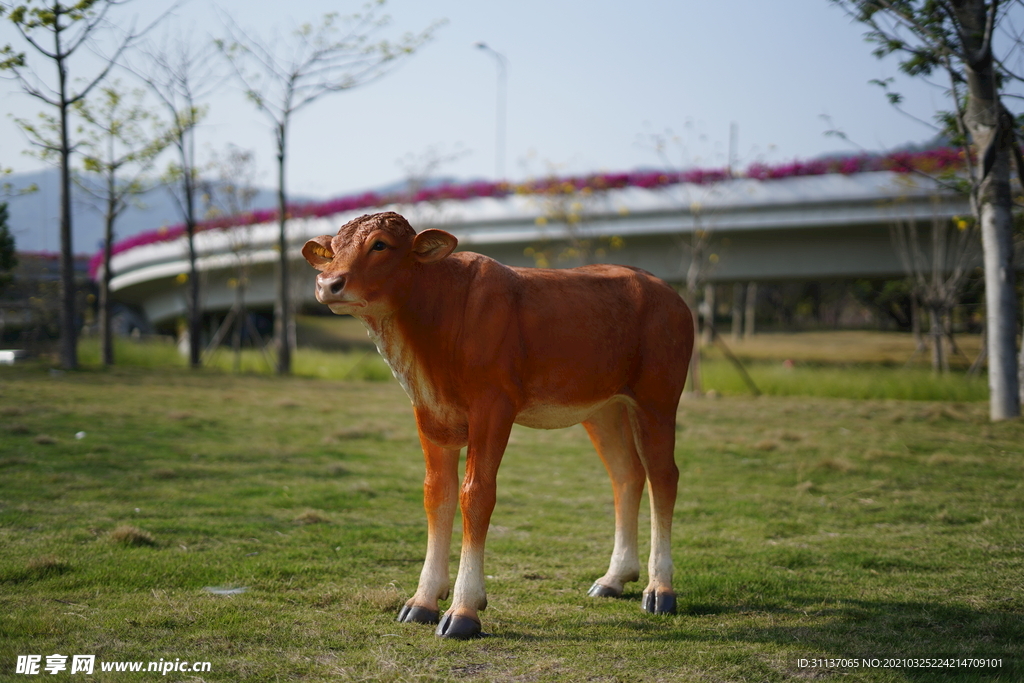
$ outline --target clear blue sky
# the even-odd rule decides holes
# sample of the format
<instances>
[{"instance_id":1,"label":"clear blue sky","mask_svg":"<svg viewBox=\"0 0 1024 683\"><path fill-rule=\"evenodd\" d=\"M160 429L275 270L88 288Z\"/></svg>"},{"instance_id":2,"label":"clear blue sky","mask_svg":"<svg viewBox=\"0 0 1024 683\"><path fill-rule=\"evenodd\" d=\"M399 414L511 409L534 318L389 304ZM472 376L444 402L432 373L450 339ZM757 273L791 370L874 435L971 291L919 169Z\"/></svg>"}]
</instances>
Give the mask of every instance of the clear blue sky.
<instances>
[{"instance_id":1,"label":"clear blue sky","mask_svg":"<svg viewBox=\"0 0 1024 683\"><path fill-rule=\"evenodd\" d=\"M673 130L681 140L673 159L677 165L724 166L731 122L738 126L738 155L741 167L753 161L780 162L853 147L823 133L834 125L866 149L881 150L929 138L935 132L890 108L881 90L868 81L897 75L895 60L874 59L863 29L827 0L719 0L715 2L636 0L631 2L544 0L490 3L467 0L390 0L387 6L396 33L423 28L438 18L448 20L431 44L383 80L360 89L327 96L297 116L293 126L288 167L290 192L316 196L336 196L398 180L405 174L398 160L434 147L444 152L469 151L440 172L462 178L493 178L495 170L496 67L493 59L472 45L483 40L508 59L506 171L511 179L542 175L552 168L564 173L622 170L661 164L658 157L643 141L646 132ZM228 142L256 151L263 185L273 185L274 140L264 120L229 80L210 102L210 114L199 134L200 148L220 151ZM217 5L254 33L285 32L328 11L352 12L360 3L314 0L286 3L257 0L221 0ZM41 163L20 153L29 145L7 116L0 118L0 164L20 172L38 169ZM201 37L223 34L212 3L185 2L170 21ZM940 88L898 77L896 87L908 97L908 109L926 119L945 102ZM40 108L8 81L0 81L4 112L30 117ZM125 23L138 14L140 23L168 4L138 0L117 9L115 16ZM12 28L0 25L0 43L22 44Z\"/></svg>"}]
</instances>

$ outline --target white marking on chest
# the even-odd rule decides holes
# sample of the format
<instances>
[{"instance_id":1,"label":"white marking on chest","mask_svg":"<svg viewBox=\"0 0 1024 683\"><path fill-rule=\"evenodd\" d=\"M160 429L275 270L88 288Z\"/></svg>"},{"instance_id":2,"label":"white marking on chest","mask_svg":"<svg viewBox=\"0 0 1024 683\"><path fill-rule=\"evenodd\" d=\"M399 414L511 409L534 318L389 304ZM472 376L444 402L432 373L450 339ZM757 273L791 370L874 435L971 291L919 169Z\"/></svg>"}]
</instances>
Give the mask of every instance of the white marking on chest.
<instances>
[{"instance_id":1,"label":"white marking on chest","mask_svg":"<svg viewBox=\"0 0 1024 683\"><path fill-rule=\"evenodd\" d=\"M425 410L442 423L454 423L458 421L458 411L439 400L438 393L420 370L413 352L407 345L391 319L387 318L377 321L361 319L367 330L368 336L375 344L381 356L416 408Z\"/></svg>"},{"instance_id":2,"label":"white marking on chest","mask_svg":"<svg viewBox=\"0 0 1024 683\"><path fill-rule=\"evenodd\" d=\"M374 343L379 353L414 405L418 405L417 396L421 392L413 390L413 383L418 385L413 376L415 372L412 355L408 350L394 326L387 320L374 324L367 320L363 320L368 336Z\"/></svg>"}]
</instances>

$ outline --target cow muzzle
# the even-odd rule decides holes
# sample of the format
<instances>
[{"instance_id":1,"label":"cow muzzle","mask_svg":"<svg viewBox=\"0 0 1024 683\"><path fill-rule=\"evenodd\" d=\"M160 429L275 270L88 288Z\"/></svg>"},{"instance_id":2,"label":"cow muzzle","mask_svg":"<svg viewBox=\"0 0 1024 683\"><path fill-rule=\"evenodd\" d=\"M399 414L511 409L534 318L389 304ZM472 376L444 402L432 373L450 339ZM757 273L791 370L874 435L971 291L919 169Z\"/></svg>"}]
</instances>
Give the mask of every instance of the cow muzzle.
<instances>
[{"instance_id":1,"label":"cow muzzle","mask_svg":"<svg viewBox=\"0 0 1024 683\"><path fill-rule=\"evenodd\" d=\"M352 309L357 309L365 306L365 302L351 292L346 290L347 278L343 275L337 275L319 274L316 279L316 288L315 293L318 301L330 307L333 312L340 314L350 313Z\"/></svg>"},{"instance_id":2,"label":"cow muzzle","mask_svg":"<svg viewBox=\"0 0 1024 683\"><path fill-rule=\"evenodd\" d=\"M339 298L343 292L346 282L346 278L342 275L331 275L321 274L317 276L317 293L322 302L325 303L324 298Z\"/></svg>"}]
</instances>

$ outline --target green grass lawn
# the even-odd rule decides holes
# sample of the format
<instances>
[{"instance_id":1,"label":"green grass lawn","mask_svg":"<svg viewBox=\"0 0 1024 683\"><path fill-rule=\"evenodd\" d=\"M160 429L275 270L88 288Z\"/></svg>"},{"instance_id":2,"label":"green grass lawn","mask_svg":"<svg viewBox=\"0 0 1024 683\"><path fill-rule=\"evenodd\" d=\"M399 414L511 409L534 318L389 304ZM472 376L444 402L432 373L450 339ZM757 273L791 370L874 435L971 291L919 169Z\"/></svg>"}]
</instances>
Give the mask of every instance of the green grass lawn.
<instances>
[{"instance_id":1,"label":"green grass lawn","mask_svg":"<svg viewBox=\"0 0 1024 683\"><path fill-rule=\"evenodd\" d=\"M0 371L0 680L34 680L13 672L18 654L94 654L98 661L209 660L211 672L161 676L176 681L815 681L1021 680L1024 675L1024 421L989 424L984 402L871 400L730 394L680 405L677 459L682 473L674 547L679 615L658 618L640 611L641 580L621 600L589 599L585 590L606 568L612 540L612 494L602 467L581 427L549 432L515 428L502 468L486 558L490 607L482 614L489 637L464 643L440 640L428 628L394 622L399 606L415 589L427 537L421 498L422 462L408 399L394 381L345 381L139 367L59 373L30 364ZM942 655L1003 658L1002 670L799 668L798 659L824 657L932 657ZM101 673L98 666L92 681L152 680L157 674ZM66 674L43 679L78 680Z\"/></svg>"},{"instance_id":2,"label":"green grass lawn","mask_svg":"<svg viewBox=\"0 0 1024 683\"><path fill-rule=\"evenodd\" d=\"M968 356L957 356L950 374L936 374L930 370L928 353L914 354L914 342L911 334L860 331L771 333L729 343L760 390L766 395L874 399L984 401L989 394L985 375L968 376L964 370L979 349L980 338L962 335L957 342ZM336 380L391 380L391 373L367 338L365 328L354 318L334 316L300 316L297 336L303 344L293 354L294 375ZM185 368L187 361L172 342L116 340L117 365L141 368ZM730 397L751 394L742 377L716 345L704 348L702 365L703 389ZM249 347L241 352L240 368L241 374L273 374L273 358ZM227 347L206 356L203 364L227 372L235 371L234 354ZM80 344L80 362L87 367L98 367L101 360L97 338L85 338Z\"/></svg>"}]
</instances>

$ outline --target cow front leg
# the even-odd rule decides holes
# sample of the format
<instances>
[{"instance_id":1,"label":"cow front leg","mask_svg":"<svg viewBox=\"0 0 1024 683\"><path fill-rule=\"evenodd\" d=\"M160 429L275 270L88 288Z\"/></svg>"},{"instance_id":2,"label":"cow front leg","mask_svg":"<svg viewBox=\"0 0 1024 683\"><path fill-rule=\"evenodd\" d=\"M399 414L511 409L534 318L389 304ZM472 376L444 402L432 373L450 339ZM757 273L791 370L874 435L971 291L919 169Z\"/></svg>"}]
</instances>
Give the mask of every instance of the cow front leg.
<instances>
[{"instance_id":1,"label":"cow front leg","mask_svg":"<svg viewBox=\"0 0 1024 683\"><path fill-rule=\"evenodd\" d=\"M399 622L434 624L439 622L439 610L438 601L448 597L450 584L449 577L449 564L450 544L458 492L458 465L460 449L444 449L432 443L421 432L420 438L425 458L426 472L424 484L424 503L428 525L428 538L426 558L421 573L416 593L401 609L398 618Z\"/></svg>"},{"instance_id":2,"label":"cow front leg","mask_svg":"<svg viewBox=\"0 0 1024 683\"><path fill-rule=\"evenodd\" d=\"M481 624L478 612L486 609L487 603L484 581L484 552L486 537L496 498L496 475L509 438L514 414L508 406L491 404L470 418L468 444L465 476L459 498L464 530L460 562L451 606L439 623L435 634L442 637L467 639L481 634Z\"/></svg>"}]
</instances>

